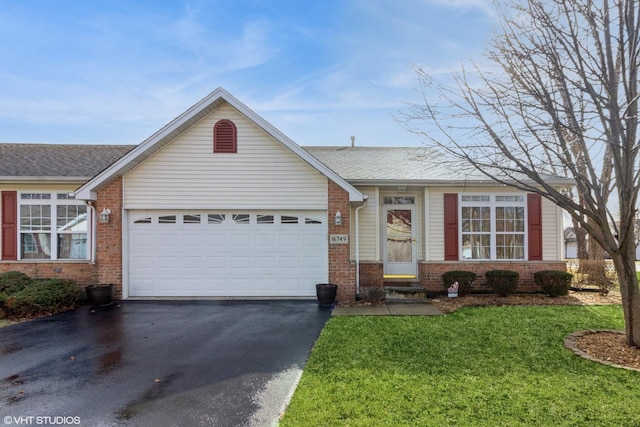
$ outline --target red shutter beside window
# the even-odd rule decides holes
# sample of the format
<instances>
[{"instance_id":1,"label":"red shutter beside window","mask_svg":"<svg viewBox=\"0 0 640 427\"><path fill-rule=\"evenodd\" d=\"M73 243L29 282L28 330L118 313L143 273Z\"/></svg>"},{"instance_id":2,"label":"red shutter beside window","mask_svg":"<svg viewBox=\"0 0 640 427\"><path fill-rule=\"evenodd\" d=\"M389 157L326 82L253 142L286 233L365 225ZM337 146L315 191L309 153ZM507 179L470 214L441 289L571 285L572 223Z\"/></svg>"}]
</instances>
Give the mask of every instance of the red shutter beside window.
<instances>
[{"instance_id":1,"label":"red shutter beside window","mask_svg":"<svg viewBox=\"0 0 640 427\"><path fill-rule=\"evenodd\" d=\"M449 194L444 194L444 238L445 260L448 261L455 261L459 260L458 245L458 193L451 193Z\"/></svg>"},{"instance_id":2,"label":"red shutter beside window","mask_svg":"<svg viewBox=\"0 0 640 427\"><path fill-rule=\"evenodd\" d=\"M540 194L527 194L528 224L528 255L530 261L542 261L542 199Z\"/></svg>"},{"instance_id":3,"label":"red shutter beside window","mask_svg":"<svg viewBox=\"0 0 640 427\"><path fill-rule=\"evenodd\" d=\"M3 191L1 194L1 229L2 243L1 247L2 253L1 259L5 260L17 260L17 230L18 226L17 211L17 191Z\"/></svg>"},{"instance_id":4,"label":"red shutter beside window","mask_svg":"<svg viewBox=\"0 0 640 427\"><path fill-rule=\"evenodd\" d=\"M237 132L235 124L231 121L223 118L214 125L214 153L237 153Z\"/></svg>"}]
</instances>

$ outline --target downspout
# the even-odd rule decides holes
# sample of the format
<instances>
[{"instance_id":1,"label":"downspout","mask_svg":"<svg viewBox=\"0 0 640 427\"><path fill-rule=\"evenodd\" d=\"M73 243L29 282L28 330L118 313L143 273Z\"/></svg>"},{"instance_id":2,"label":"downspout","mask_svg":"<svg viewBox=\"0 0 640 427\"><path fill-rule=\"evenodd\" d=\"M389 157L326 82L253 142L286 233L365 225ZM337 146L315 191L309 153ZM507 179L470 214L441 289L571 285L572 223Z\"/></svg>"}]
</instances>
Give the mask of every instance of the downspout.
<instances>
[{"instance_id":1,"label":"downspout","mask_svg":"<svg viewBox=\"0 0 640 427\"><path fill-rule=\"evenodd\" d=\"M360 295L360 288L359 284L360 280L359 265L359 210L363 208L367 205L368 195L364 195L364 203L355 210L355 225L356 231L355 235L356 243L355 251L356 265L356 281L355 285L356 291L356 299L358 299Z\"/></svg>"},{"instance_id":2,"label":"downspout","mask_svg":"<svg viewBox=\"0 0 640 427\"><path fill-rule=\"evenodd\" d=\"M94 264L96 259L97 241L97 220L96 222L97 217L95 205L95 201L86 201L87 206L89 206L90 212L90 220L89 224L91 228L91 245L90 262Z\"/></svg>"}]
</instances>

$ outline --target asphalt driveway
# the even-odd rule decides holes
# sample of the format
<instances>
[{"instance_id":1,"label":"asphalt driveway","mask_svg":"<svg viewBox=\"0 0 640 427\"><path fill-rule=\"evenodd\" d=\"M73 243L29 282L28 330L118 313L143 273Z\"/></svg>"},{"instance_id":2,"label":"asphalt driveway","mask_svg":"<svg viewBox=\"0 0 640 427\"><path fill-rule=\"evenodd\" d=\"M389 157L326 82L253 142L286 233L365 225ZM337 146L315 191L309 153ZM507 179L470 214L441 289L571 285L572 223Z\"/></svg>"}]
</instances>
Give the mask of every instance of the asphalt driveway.
<instances>
[{"instance_id":1,"label":"asphalt driveway","mask_svg":"<svg viewBox=\"0 0 640 427\"><path fill-rule=\"evenodd\" d=\"M75 311L33 321L0 328L0 411L5 425L46 424L97 426L131 425L140 426L197 425L216 426L252 426L273 425L298 380L312 346L331 312L310 301L148 301L142 302L124 302L120 306L92 311L86 306Z\"/></svg>"}]
</instances>

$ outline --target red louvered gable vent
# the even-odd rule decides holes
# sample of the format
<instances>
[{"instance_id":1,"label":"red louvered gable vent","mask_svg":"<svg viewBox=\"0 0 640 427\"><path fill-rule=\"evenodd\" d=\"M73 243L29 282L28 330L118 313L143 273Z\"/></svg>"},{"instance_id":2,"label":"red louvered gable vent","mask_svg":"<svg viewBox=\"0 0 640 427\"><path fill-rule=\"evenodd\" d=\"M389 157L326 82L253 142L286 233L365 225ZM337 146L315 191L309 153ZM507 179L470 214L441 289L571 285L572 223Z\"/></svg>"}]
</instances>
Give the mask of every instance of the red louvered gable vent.
<instances>
[{"instance_id":1,"label":"red louvered gable vent","mask_svg":"<svg viewBox=\"0 0 640 427\"><path fill-rule=\"evenodd\" d=\"M222 119L215 124L214 129L214 153L237 153L237 133L235 124L231 121L226 119Z\"/></svg>"}]
</instances>

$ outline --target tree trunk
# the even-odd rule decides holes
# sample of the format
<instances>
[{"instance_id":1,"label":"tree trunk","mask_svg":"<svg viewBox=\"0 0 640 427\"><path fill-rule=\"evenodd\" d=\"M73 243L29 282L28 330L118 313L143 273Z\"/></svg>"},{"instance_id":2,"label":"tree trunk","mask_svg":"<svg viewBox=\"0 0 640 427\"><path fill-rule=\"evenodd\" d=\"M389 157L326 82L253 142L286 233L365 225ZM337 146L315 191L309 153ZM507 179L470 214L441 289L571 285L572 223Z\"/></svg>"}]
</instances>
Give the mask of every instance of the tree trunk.
<instances>
[{"instance_id":1,"label":"tree trunk","mask_svg":"<svg viewBox=\"0 0 640 427\"><path fill-rule=\"evenodd\" d=\"M574 218L572 218L573 225L574 231L576 237L577 253L577 259L588 259L587 233L578 221Z\"/></svg>"},{"instance_id":2,"label":"tree trunk","mask_svg":"<svg viewBox=\"0 0 640 427\"><path fill-rule=\"evenodd\" d=\"M632 251L634 255L628 254L625 256L617 253L613 260L618 277L622 299L622 304L625 321L625 329L627 344L631 346L640 347L640 295L636 273L635 256L635 248L627 248L628 251Z\"/></svg>"}]
</instances>

